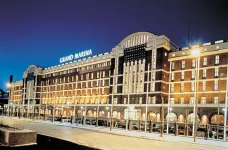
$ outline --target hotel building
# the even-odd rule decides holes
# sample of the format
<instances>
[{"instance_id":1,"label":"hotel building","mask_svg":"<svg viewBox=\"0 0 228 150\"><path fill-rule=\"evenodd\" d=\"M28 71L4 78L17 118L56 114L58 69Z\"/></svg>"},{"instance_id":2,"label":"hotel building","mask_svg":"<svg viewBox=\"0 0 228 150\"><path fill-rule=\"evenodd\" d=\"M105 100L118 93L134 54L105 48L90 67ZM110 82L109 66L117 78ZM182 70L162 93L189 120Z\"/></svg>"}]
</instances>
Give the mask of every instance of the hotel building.
<instances>
[{"instance_id":1,"label":"hotel building","mask_svg":"<svg viewBox=\"0 0 228 150\"><path fill-rule=\"evenodd\" d=\"M194 128L193 126L197 120L197 128L201 125L216 125L224 131L227 130L227 123L228 59L228 42L223 40L181 49L164 35L157 35L147 32L137 32L126 37L116 46L110 52L72 61L55 66L44 68L36 65L32 65L27 68L23 75L23 80L11 83L9 89L9 104L5 106L9 116L15 116L56 121L61 115L61 118L73 116L73 118L83 117L83 119L101 119L115 121L124 121L127 129L129 123L135 129L132 125L140 124L138 129L149 130L144 126L152 123L156 126L166 126L168 130L164 132L169 133L169 127L173 124L184 124L185 127ZM198 114L197 119L195 119L195 114ZM226 133L223 138L226 139Z\"/></svg>"}]
</instances>

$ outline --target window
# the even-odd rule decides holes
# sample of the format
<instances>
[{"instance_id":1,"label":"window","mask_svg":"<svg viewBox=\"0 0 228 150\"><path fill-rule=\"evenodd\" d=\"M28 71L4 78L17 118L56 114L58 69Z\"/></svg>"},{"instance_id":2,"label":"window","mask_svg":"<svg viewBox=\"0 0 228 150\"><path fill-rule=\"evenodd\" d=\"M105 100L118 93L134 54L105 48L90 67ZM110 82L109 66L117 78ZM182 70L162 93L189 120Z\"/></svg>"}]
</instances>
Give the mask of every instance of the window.
<instances>
[{"instance_id":1,"label":"window","mask_svg":"<svg viewBox=\"0 0 228 150\"><path fill-rule=\"evenodd\" d=\"M174 84L171 84L171 92L174 92Z\"/></svg>"},{"instance_id":2,"label":"window","mask_svg":"<svg viewBox=\"0 0 228 150\"><path fill-rule=\"evenodd\" d=\"M152 84L151 91L155 91L155 83L153 82Z\"/></svg>"},{"instance_id":3,"label":"window","mask_svg":"<svg viewBox=\"0 0 228 150\"><path fill-rule=\"evenodd\" d=\"M190 104L194 104L195 98L194 97L190 97L189 105Z\"/></svg>"},{"instance_id":4,"label":"window","mask_svg":"<svg viewBox=\"0 0 228 150\"><path fill-rule=\"evenodd\" d=\"M156 104L156 96L153 96L152 99L152 104Z\"/></svg>"},{"instance_id":5,"label":"window","mask_svg":"<svg viewBox=\"0 0 228 150\"><path fill-rule=\"evenodd\" d=\"M191 90L192 92L195 91L195 82L191 82Z\"/></svg>"},{"instance_id":6,"label":"window","mask_svg":"<svg viewBox=\"0 0 228 150\"><path fill-rule=\"evenodd\" d=\"M217 91L218 89L218 80L214 80L214 90Z\"/></svg>"},{"instance_id":7,"label":"window","mask_svg":"<svg viewBox=\"0 0 228 150\"><path fill-rule=\"evenodd\" d=\"M181 79L183 82L184 78L184 71L182 71L181 74Z\"/></svg>"},{"instance_id":8,"label":"window","mask_svg":"<svg viewBox=\"0 0 228 150\"><path fill-rule=\"evenodd\" d=\"M195 70L192 70L192 80L196 79L195 78Z\"/></svg>"},{"instance_id":9,"label":"window","mask_svg":"<svg viewBox=\"0 0 228 150\"><path fill-rule=\"evenodd\" d=\"M194 58L192 61L192 68L195 68L196 64L196 60Z\"/></svg>"},{"instance_id":10,"label":"window","mask_svg":"<svg viewBox=\"0 0 228 150\"><path fill-rule=\"evenodd\" d=\"M206 79L206 69L203 69L203 79Z\"/></svg>"},{"instance_id":11,"label":"window","mask_svg":"<svg viewBox=\"0 0 228 150\"><path fill-rule=\"evenodd\" d=\"M174 98L170 98L170 104L175 104L175 99Z\"/></svg>"},{"instance_id":12,"label":"window","mask_svg":"<svg viewBox=\"0 0 228 150\"><path fill-rule=\"evenodd\" d=\"M215 58L215 65L218 65L219 63L219 55L216 55Z\"/></svg>"},{"instance_id":13,"label":"window","mask_svg":"<svg viewBox=\"0 0 228 150\"><path fill-rule=\"evenodd\" d=\"M174 72L172 72L171 75L171 81L174 81Z\"/></svg>"},{"instance_id":14,"label":"window","mask_svg":"<svg viewBox=\"0 0 228 150\"><path fill-rule=\"evenodd\" d=\"M93 73L91 73L91 79L93 79Z\"/></svg>"},{"instance_id":15,"label":"window","mask_svg":"<svg viewBox=\"0 0 228 150\"><path fill-rule=\"evenodd\" d=\"M203 81L202 84L202 91L206 91L206 81Z\"/></svg>"},{"instance_id":16,"label":"window","mask_svg":"<svg viewBox=\"0 0 228 150\"><path fill-rule=\"evenodd\" d=\"M175 70L175 62L172 62L171 67L172 70Z\"/></svg>"},{"instance_id":17,"label":"window","mask_svg":"<svg viewBox=\"0 0 228 150\"><path fill-rule=\"evenodd\" d=\"M206 97L201 97L201 104L206 104Z\"/></svg>"},{"instance_id":18,"label":"window","mask_svg":"<svg viewBox=\"0 0 228 150\"><path fill-rule=\"evenodd\" d=\"M218 97L214 97L214 98L213 102L214 100L214 104L218 104Z\"/></svg>"},{"instance_id":19,"label":"window","mask_svg":"<svg viewBox=\"0 0 228 150\"><path fill-rule=\"evenodd\" d=\"M83 75L81 75L81 80L83 80Z\"/></svg>"},{"instance_id":20,"label":"window","mask_svg":"<svg viewBox=\"0 0 228 150\"><path fill-rule=\"evenodd\" d=\"M184 98L180 98L180 104L184 104Z\"/></svg>"},{"instance_id":21,"label":"window","mask_svg":"<svg viewBox=\"0 0 228 150\"><path fill-rule=\"evenodd\" d=\"M215 72L214 77L217 78L219 73L219 69L217 68L215 68Z\"/></svg>"},{"instance_id":22,"label":"window","mask_svg":"<svg viewBox=\"0 0 228 150\"><path fill-rule=\"evenodd\" d=\"M103 79L105 76L105 72L104 70L102 76L103 74Z\"/></svg>"},{"instance_id":23,"label":"window","mask_svg":"<svg viewBox=\"0 0 228 150\"><path fill-rule=\"evenodd\" d=\"M204 57L203 60L203 66L207 66L207 57Z\"/></svg>"},{"instance_id":24,"label":"window","mask_svg":"<svg viewBox=\"0 0 228 150\"><path fill-rule=\"evenodd\" d=\"M99 78L99 72L97 72L97 78Z\"/></svg>"},{"instance_id":25,"label":"window","mask_svg":"<svg viewBox=\"0 0 228 150\"><path fill-rule=\"evenodd\" d=\"M182 64L181 69L184 69L185 67L185 61L182 61Z\"/></svg>"},{"instance_id":26,"label":"window","mask_svg":"<svg viewBox=\"0 0 228 150\"><path fill-rule=\"evenodd\" d=\"M181 92L184 92L184 82L181 82Z\"/></svg>"},{"instance_id":27,"label":"window","mask_svg":"<svg viewBox=\"0 0 228 150\"><path fill-rule=\"evenodd\" d=\"M155 73L153 71L152 76L152 81L156 80L155 79Z\"/></svg>"}]
</instances>

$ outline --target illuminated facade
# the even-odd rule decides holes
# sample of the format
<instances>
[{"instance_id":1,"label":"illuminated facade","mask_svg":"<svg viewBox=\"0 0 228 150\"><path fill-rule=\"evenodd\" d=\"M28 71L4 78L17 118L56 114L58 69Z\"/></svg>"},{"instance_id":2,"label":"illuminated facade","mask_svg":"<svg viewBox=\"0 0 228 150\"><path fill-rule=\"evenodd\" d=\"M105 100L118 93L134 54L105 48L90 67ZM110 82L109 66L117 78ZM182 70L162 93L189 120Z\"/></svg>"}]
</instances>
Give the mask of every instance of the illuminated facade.
<instances>
[{"instance_id":1,"label":"illuminated facade","mask_svg":"<svg viewBox=\"0 0 228 150\"><path fill-rule=\"evenodd\" d=\"M214 44L208 43L190 48L185 48L181 50L164 35L159 36L148 32L137 32L126 37L110 52L46 68L32 65L24 72L22 81L11 83L9 93L10 99L7 113L11 116L19 116L43 119L52 118L52 122L58 117L66 117L72 116L75 118L82 115L86 118L102 118L114 120L125 120L126 124L126 129L130 119L132 124L140 121L144 122L144 131L148 130L145 125L152 121L158 123L169 126L168 122L172 123L176 122L185 125L190 124L194 124L194 113L197 112L198 116L199 124L203 125L208 124L214 124L226 127L227 110L228 72L228 42L224 41L216 41ZM199 55L194 55L192 50L198 50Z\"/></svg>"}]
</instances>

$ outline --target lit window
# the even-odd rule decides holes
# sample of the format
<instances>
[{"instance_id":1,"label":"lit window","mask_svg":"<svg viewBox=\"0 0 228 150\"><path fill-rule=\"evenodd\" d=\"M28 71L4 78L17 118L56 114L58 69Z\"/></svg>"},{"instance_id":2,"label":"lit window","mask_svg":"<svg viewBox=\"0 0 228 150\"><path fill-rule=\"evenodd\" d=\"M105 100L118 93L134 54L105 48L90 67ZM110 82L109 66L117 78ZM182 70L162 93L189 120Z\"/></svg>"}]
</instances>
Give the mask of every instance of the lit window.
<instances>
[{"instance_id":1,"label":"lit window","mask_svg":"<svg viewBox=\"0 0 228 150\"><path fill-rule=\"evenodd\" d=\"M167 56L167 53L165 51L165 56Z\"/></svg>"},{"instance_id":2,"label":"lit window","mask_svg":"<svg viewBox=\"0 0 228 150\"><path fill-rule=\"evenodd\" d=\"M192 73L192 80L195 79L195 70L193 70Z\"/></svg>"},{"instance_id":3,"label":"lit window","mask_svg":"<svg viewBox=\"0 0 228 150\"><path fill-rule=\"evenodd\" d=\"M215 72L214 77L217 78L219 73L219 69L217 68L215 68Z\"/></svg>"},{"instance_id":4,"label":"lit window","mask_svg":"<svg viewBox=\"0 0 228 150\"><path fill-rule=\"evenodd\" d=\"M83 80L83 75L81 75L81 80Z\"/></svg>"},{"instance_id":5,"label":"lit window","mask_svg":"<svg viewBox=\"0 0 228 150\"><path fill-rule=\"evenodd\" d=\"M184 104L184 98L180 98L180 103L183 104Z\"/></svg>"},{"instance_id":6,"label":"lit window","mask_svg":"<svg viewBox=\"0 0 228 150\"><path fill-rule=\"evenodd\" d=\"M181 82L181 92L184 92L184 82Z\"/></svg>"},{"instance_id":7,"label":"lit window","mask_svg":"<svg viewBox=\"0 0 228 150\"><path fill-rule=\"evenodd\" d=\"M175 99L174 98L170 98L170 104L175 104Z\"/></svg>"},{"instance_id":8,"label":"lit window","mask_svg":"<svg viewBox=\"0 0 228 150\"><path fill-rule=\"evenodd\" d=\"M214 90L217 91L218 89L218 80L214 80Z\"/></svg>"},{"instance_id":9,"label":"lit window","mask_svg":"<svg viewBox=\"0 0 228 150\"><path fill-rule=\"evenodd\" d=\"M184 71L182 71L181 74L181 79L183 82L184 78Z\"/></svg>"},{"instance_id":10,"label":"lit window","mask_svg":"<svg viewBox=\"0 0 228 150\"><path fill-rule=\"evenodd\" d=\"M195 91L195 82L191 82L191 90L192 92Z\"/></svg>"},{"instance_id":11,"label":"lit window","mask_svg":"<svg viewBox=\"0 0 228 150\"><path fill-rule=\"evenodd\" d=\"M204 57L203 60L203 66L207 66L207 57Z\"/></svg>"},{"instance_id":12,"label":"lit window","mask_svg":"<svg viewBox=\"0 0 228 150\"><path fill-rule=\"evenodd\" d=\"M196 62L196 60L194 58L192 61L192 68L195 68Z\"/></svg>"},{"instance_id":13,"label":"lit window","mask_svg":"<svg viewBox=\"0 0 228 150\"><path fill-rule=\"evenodd\" d=\"M201 97L201 104L206 104L206 97Z\"/></svg>"},{"instance_id":14,"label":"lit window","mask_svg":"<svg viewBox=\"0 0 228 150\"><path fill-rule=\"evenodd\" d=\"M97 78L99 78L99 72L97 72Z\"/></svg>"},{"instance_id":15,"label":"lit window","mask_svg":"<svg viewBox=\"0 0 228 150\"><path fill-rule=\"evenodd\" d=\"M171 75L171 81L174 81L174 72L172 72Z\"/></svg>"},{"instance_id":16,"label":"lit window","mask_svg":"<svg viewBox=\"0 0 228 150\"><path fill-rule=\"evenodd\" d=\"M181 69L184 69L185 67L185 61L182 61L182 64Z\"/></svg>"},{"instance_id":17,"label":"lit window","mask_svg":"<svg viewBox=\"0 0 228 150\"><path fill-rule=\"evenodd\" d=\"M215 58L215 65L219 64L219 55L216 55Z\"/></svg>"},{"instance_id":18,"label":"lit window","mask_svg":"<svg viewBox=\"0 0 228 150\"><path fill-rule=\"evenodd\" d=\"M207 73L205 68L204 70L203 68L203 79L206 79L206 73Z\"/></svg>"},{"instance_id":19,"label":"lit window","mask_svg":"<svg viewBox=\"0 0 228 150\"><path fill-rule=\"evenodd\" d=\"M105 76L105 71L103 71L103 79Z\"/></svg>"},{"instance_id":20,"label":"lit window","mask_svg":"<svg viewBox=\"0 0 228 150\"><path fill-rule=\"evenodd\" d=\"M153 71L152 76L152 81L156 80L155 79L155 73Z\"/></svg>"},{"instance_id":21,"label":"lit window","mask_svg":"<svg viewBox=\"0 0 228 150\"><path fill-rule=\"evenodd\" d=\"M203 81L202 84L202 91L206 91L206 81Z\"/></svg>"},{"instance_id":22,"label":"lit window","mask_svg":"<svg viewBox=\"0 0 228 150\"><path fill-rule=\"evenodd\" d=\"M151 91L155 91L155 83L153 81Z\"/></svg>"},{"instance_id":23,"label":"lit window","mask_svg":"<svg viewBox=\"0 0 228 150\"><path fill-rule=\"evenodd\" d=\"M219 101L218 97L214 97L214 101L213 99L214 103L214 104L218 104L218 99Z\"/></svg>"},{"instance_id":24,"label":"lit window","mask_svg":"<svg viewBox=\"0 0 228 150\"><path fill-rule=\"evenodd\" d=\"M171 66L172 64L171 69L174 70L175 70L175 62L172 62Z\"/></svg>"}]
</instances>

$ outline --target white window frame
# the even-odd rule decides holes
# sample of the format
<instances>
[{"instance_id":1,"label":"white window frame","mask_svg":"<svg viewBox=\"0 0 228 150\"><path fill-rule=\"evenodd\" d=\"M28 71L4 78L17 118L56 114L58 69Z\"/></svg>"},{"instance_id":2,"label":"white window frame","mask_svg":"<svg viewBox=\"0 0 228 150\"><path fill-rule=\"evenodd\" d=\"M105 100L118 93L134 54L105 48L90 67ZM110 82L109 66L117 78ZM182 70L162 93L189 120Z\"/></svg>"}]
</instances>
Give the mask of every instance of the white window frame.
<instances>
[{"instance_id":1,"label":"white window frame","mask_svg":"<svg viewBox=\"0 0 228 150\"><path fill-rule=\"evenodd\" d=\"M181 80L184 80L184 76L185 74L183 70L181 73Z\"/></svg>"},{"instance_id":2,"label":"white window frame","mask_svg":"<svg viewBox=\"0 0 228 150\"><path fill-rule=\"evenodd\" d=\"M192 68L195 68L196 66L196 60L194 59L192 59Z\"/></svg>"},{"instance_id":3,"label":"white window frame","mask_svg":"<svg viewBox=\"0 0 228 150\"><path fill-rule=\"evenodd\" d=\"M206 97L201 97L201 99L200 103L202 104L206 104Z\"/></svg>"},{"instance_id":4,"label":"white window frame","mask_svg":"<svg viewBox=\"0 0 228 150\"><path fill-rule=\"evenodd\" d=\"M181 69L185 69L185 61L182 61Z\"/></svg>"},{"instance_id":5,"label":"white window frame","mask_svg":"<svg viewBox=\"0 0 228 150\"><path fill-rule=\"evenodd\" d=\"M195 90L195 82L191 82L191 92L194 92Z\"/></svg>"},{"instance_id":6,"label":"white window frame","mask_svg":"<svg viewBox=\"0 0 228 150\"><path fill-rule=\"evenodd\" d=\"M172 70L175 70L175 62L172 62L171 67Z\"/></svg>"},{"instance_id":7,"label":"white window frame","mask_svg":"<svg viewBox=\"0 0 228 150\"><path fill-rule=\"evenodd\" d=\"M203 60L203 66L207 66L207 57L204 57Z\"/></svg>"},{"instance_id":8,"label":"white window frame","mask_svg":"<svg viewBox=\"0 0 228 150\"><path fill-rule=\"evenodd\" d=\"M203 78L206 78L207 72L207 70L205 69L203 69Z\"/></svg>"},{"instance_id":9,"label":"white window frame","mask_svg":"<svg viewBox=\"0 0 228 150\"><path fill-rule=\"evenodd\" d=\"M216 55L215 58L215 63L216 65L219 64L219 55Z\"/></svg>"},{"instance_id":10,"label":"white window frame","mask_svg":"<svg viewBox=\"0 0 228 150\"><path fill-rule=\"evenodd\" d=\"M191 79L195 79L195 70L192 70L192 74Z\"/></svg>"},{"instance_id":11,"label":"white window frame","mask_svg":"<svg viewBox=\"0 0 228 150\"><path fill-rule=\"evenodd\" d=\"M214 91L218 91L218 80L214 80Z\"/></svg>"},{"instance_id":12,"label":"white window frame","mask_svg":"<svg viewBox=\"0 0 228 150\"><path fill-rule=\"evenodd\" d=\"M174 77L175 73L173 71L171 74L171 81L174 81Z\"/></svg>"},{"instance_id":13,"label":"white window frame","mask_svg":"<svg viewBox=\"0 0 228 150\"><path fill-rule=\"evenodd\" d=\"M175 104L175 99L174 98L170 98L170 104Z\"/></svg>"},{"instance_id":14,"label":"white window frame","mask_svg":"<svg viewBox=\"0 0 228 150\"><path fill-rule=\"evenodd\" d=\"M218 77L219 75L219 68L217 67L216 66L215 71L214 77Z\"/></svg>"}]
</instances>

